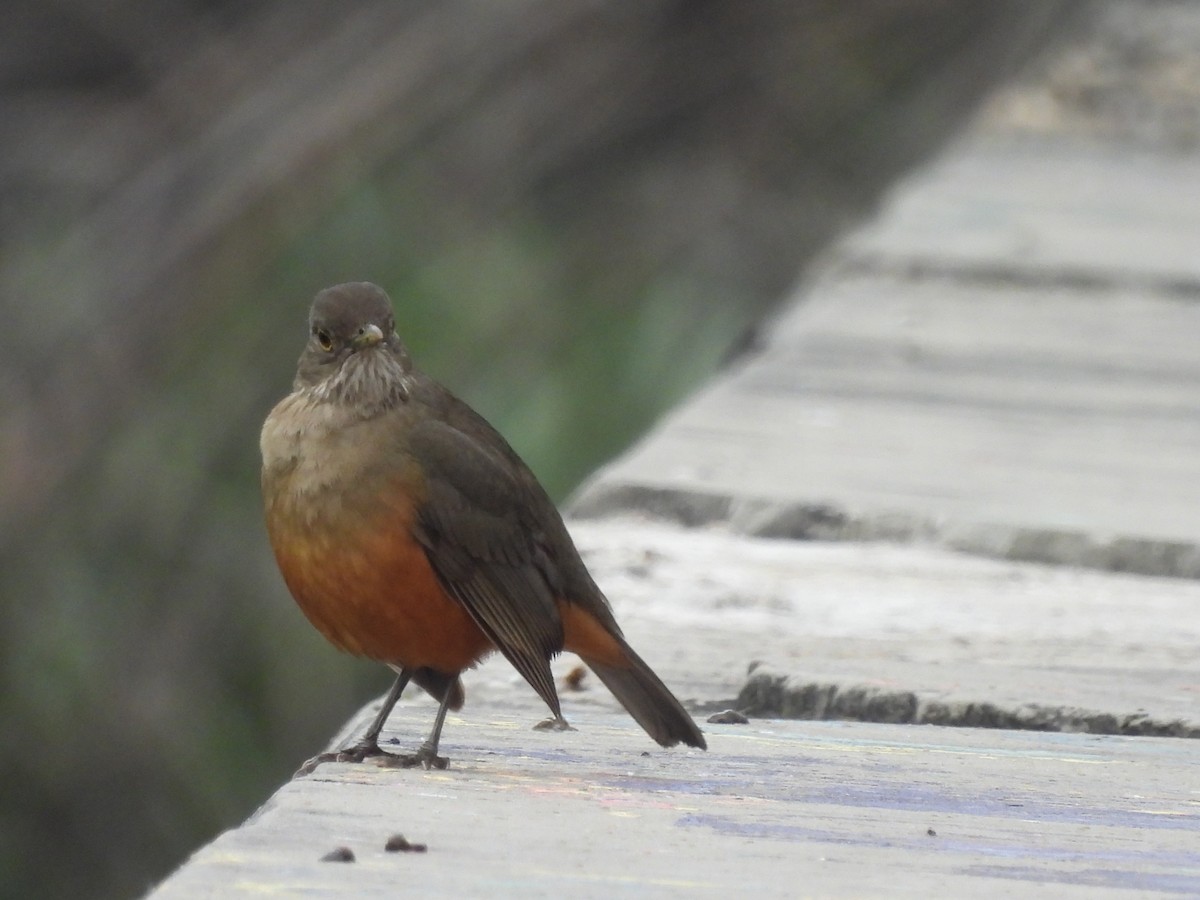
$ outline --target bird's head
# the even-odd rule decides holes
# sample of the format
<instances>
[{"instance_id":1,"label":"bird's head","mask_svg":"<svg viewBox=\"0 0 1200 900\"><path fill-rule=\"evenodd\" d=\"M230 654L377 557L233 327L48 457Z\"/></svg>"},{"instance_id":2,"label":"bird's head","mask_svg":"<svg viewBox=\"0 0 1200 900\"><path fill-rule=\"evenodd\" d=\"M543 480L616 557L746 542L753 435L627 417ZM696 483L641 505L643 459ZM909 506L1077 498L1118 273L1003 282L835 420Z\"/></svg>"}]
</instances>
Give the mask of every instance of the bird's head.
<instances>
[{"instance_id":1,"label":"bird's head","mask_svg":"<svg viewBox=\"0 0 1200 900\"><path fill-rule=\"evenodd\" d=\"M396 333L390 299L382 289L372 283L357 282L337 285L319 292L310 308L308 341L299 359L294 388L312 390L324 399L377 406L406 399L412 364L406 349Z\"/></svg>"}]
</instances>

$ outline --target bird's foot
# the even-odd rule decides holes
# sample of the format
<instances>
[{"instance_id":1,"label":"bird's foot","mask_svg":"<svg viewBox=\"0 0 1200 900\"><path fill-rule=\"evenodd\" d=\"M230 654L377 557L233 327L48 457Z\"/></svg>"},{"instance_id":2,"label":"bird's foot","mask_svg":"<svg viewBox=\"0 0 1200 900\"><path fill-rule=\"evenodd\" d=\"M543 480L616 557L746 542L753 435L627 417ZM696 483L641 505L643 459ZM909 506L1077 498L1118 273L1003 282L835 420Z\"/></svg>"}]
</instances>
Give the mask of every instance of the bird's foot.
<instances>
[{"instance_id":1,"label":"bird's foot","mask_svg":"<svg viewBox=\"0 0 1200 900\"><path fill-rule=\"evenodd\" d=\"M563 717L559 716L549 718L538 723L532 729L542 731L576 731Z\"/></svg>"},{"instance_id":2,"label":"bird's foot","mask_svg":"<svg viewBox=\"0 0 1200 900\"><path fill-rule=\"evenodd\" d=\"M415 754L394 754L382 750L375 741L363 741L351 747L320 754L306 761L295 774L295 778L309 774L320 764L330 762L341 762L360 763L368 759L376 759L381 766L399 768L410 768L417 767L445 769L448 765L448 760L444 757L438 757L435 751L423 745Z\"/></svg>"},{"instance_id":3,"label":"bird's foot","mask_svg":"<svg viewBox=\"0 0 1200 900\"><path fill-rule=\"evenodd\" d=\"M449 761L448 757L437 756L436 747L426 742L415 752L411 754L393 754L380 751L385 759L379 764L387 767L436 769L443 770L448 767Z\"/></svg>"}]
</instances>

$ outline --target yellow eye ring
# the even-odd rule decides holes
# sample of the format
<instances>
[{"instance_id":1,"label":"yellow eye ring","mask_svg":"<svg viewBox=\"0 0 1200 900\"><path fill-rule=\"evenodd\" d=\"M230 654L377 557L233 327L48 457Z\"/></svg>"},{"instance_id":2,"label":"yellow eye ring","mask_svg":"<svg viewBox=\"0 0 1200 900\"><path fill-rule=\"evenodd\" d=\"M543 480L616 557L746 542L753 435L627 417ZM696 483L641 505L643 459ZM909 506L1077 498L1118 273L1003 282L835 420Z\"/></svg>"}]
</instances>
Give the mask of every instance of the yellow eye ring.
<instances>
[{"instance_id":1,"label":"yellow eye ring","mask_svg":"<svg viewBox=\"0 0 1200 900\"><path fill-rule=\"evenodd\" d=\"M327 352L331 351L333 345L333 341L329 332L323 328L319 328L314 331L314 335L318 344L322 351Z\"/></svg>"}]
</instances>

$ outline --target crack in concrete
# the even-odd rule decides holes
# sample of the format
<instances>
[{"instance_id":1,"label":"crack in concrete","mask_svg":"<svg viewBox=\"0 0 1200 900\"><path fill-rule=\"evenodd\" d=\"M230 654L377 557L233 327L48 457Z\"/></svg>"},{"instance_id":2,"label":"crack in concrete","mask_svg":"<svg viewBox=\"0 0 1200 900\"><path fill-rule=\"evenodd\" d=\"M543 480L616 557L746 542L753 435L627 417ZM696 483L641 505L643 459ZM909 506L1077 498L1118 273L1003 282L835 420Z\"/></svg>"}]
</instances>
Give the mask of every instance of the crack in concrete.
<instances>
[{"instance_id":1,"label":"crack in concrete","mask_svg":"<svg viewBox=\"0 0 1200 900\"><path fill-rule=\"evenodd\" d=\"M568 505L571 517L592 520L635 512L690 528L719 524L751 537L812 541L875 541L928 544L983 557L1154 576L1200 579L1200 543L1129 536L1101 536L1073 530L980 522L940 521L916 514L884 510L859 514L831 503L780 502L768 499L689 489L603 481L585 487Z\"/></svg>"},{"instance_id":2,"label":"crack in concrete","mask_svg":"<svg viewBox=\"0 0 1200 900\"><path fill-rule=\"evenodd\" d=\"M1200 738L1200 723L1180 719L1163 721L1143 712L1119 713L1028 703L1008 706L986 701L947 701L923 698L913 691L884 689L872 686L799 681L785 674L761 670L752 674L734 702L737 709L748 716L796 719L849 720L880 723L923 724L962 727L1136 736Z\"/></svg>"}]
</instances>

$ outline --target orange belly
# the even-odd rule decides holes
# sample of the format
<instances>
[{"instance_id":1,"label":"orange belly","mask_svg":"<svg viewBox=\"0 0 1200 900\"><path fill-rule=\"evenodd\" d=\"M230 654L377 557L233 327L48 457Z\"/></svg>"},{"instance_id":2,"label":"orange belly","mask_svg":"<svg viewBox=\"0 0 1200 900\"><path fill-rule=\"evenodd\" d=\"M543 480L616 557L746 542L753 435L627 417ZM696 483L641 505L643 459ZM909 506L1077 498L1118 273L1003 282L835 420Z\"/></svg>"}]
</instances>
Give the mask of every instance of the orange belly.
<instances>
[{"instance_id":1,"label":"orange belly","mask_svg":"<svg viewBox=\"0 0 1200 900\"><path fill-rule=\"evenodd\" d=\"M349 526L338 526L330 522L310 521L300 527L293 516L268 514L268 528L280 570L295 600L312 624L333 644L346 652L406 667L427 667L452 675L476 663L494 647L463 607L442 589L421 546L412 537L408 522L392 517Z\"/></svg>"}]
</instances>

